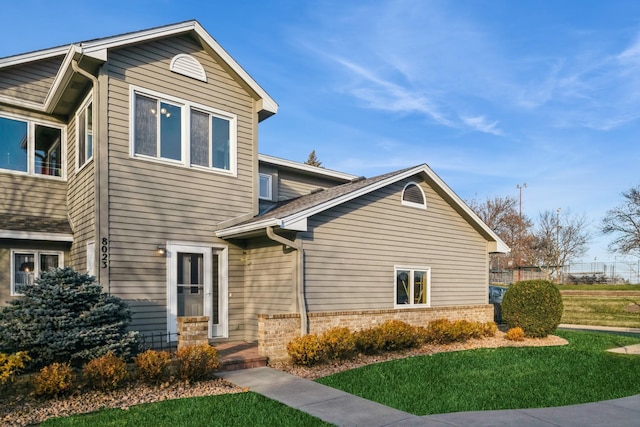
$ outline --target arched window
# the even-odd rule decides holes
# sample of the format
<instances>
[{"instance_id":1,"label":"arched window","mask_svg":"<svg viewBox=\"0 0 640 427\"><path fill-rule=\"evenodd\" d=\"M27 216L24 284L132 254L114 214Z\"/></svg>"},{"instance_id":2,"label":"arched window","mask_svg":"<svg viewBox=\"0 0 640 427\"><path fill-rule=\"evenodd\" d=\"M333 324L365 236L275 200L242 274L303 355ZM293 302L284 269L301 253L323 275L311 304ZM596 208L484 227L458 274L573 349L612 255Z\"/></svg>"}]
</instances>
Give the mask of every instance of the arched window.
<instances>
[{"instance_id":1,"label":"arched window","mask_svg":"<svg viewBox=\"0 0 640 427\"><path fill-rule=\"evenodd\" d=\"M424 209L426 209L426 198L424 193L421 187L417 183L411 182L406 184L403 190L402 195L402 205L414 207Z\"/></svg>"}]
</instances>

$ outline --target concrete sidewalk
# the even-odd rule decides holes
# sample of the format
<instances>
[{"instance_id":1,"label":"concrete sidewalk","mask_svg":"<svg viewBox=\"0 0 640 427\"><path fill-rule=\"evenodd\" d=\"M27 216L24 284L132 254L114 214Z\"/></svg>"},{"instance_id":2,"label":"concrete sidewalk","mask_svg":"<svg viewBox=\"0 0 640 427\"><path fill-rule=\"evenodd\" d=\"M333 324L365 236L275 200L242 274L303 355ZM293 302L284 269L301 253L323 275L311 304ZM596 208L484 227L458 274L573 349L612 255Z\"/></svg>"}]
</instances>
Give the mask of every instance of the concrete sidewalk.
<instances>
[{"instance_id":1,"label":"concrete sidewalk","mask_svg":"<svg viewBox=\"0 0 640 427\"><path fill-rule=\"evenodd\" d=\"M535 426L640 426L640 395L610 401L551 408L526 409L454 413L424 416L413 415L304 379L267 367L249 369L222 373L219 376L234 384L273 399L338 426L450 426L516 426L520 427Z\"/></svg>"}]
</instances>

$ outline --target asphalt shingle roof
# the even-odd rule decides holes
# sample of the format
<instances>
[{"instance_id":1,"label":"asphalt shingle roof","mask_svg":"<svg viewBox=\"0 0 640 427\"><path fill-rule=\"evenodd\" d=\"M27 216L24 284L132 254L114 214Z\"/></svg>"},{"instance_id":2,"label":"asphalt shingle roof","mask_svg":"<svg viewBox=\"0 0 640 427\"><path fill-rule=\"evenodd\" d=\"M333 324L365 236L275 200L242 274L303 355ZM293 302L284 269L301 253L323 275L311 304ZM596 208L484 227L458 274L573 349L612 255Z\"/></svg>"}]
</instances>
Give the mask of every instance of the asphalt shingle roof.
<instances>
[{"instance_id":1,"label":"asphalt shingle roof","mask_svg":"<svg viewBox=\"0 0 640 427\"><path fill-rule=\"evenodd\" d=\"M49 233L53 233L72 234L72 230L68 220L67 219L53 218L16 214L0 214L0 230Z\"/></svg>"}]
</instances>

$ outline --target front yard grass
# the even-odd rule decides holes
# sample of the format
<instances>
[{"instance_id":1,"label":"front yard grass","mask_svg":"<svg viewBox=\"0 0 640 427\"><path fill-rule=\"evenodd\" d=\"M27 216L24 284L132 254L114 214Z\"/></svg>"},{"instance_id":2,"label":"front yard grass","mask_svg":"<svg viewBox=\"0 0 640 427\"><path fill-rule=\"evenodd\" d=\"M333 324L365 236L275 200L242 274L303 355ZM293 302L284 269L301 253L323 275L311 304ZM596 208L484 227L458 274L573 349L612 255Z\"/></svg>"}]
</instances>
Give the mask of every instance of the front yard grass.
<instances>
[{"instance_id":1,"label":"front yard grass","mask_svg":"<svg viewBox=\"0 0 640 427\"><path fill-rule=\"evenodd\" d=\"M166 426L178 427L215 426L223 427L234 426L253 426L257 425L270 426L332 426L317 418L252 392L180 399L133 406L125 410L119 409L109 409L89 414L50 419L40 425L47 427L76 427L121 426L151 427Z\"/></svg>"},{"instance_id":2,"label":"front yard grass","mask_svg":"<svg viewBox=\"0 0 640 427\"><path fill-rule=\"evenodd\" d=\"M618 398L640 393L640 356L614 354L604 351L610 348L639 343L640 338L609 334L560 331L556 333L571 342L568 346L556 347L505 348L474 350L415 357L371 365L319 379L320 383L417 415L424 415L453 412L559 406Z\"/></svg>"}]
</instances>

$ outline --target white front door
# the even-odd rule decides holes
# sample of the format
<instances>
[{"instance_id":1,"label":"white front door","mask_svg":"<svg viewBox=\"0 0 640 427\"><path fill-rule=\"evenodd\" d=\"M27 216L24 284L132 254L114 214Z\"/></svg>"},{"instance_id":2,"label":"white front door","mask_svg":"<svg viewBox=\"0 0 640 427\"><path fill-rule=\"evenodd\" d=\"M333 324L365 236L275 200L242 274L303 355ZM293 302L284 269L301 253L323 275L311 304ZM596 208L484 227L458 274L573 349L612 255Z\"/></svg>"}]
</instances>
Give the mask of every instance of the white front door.
<instances>
[{"instance_id":1,"label":"white front door","mask_svg":"<svg viewBox=\"0 0 640 427\"><path fill-rule=\"evenodd\" d=\"M227 337L227 251L225 247L215 248L199 245L167 242L167 263L168 333L177 333L177 317L209 316L209 337Z\"/></svg>"}]
</instances>

